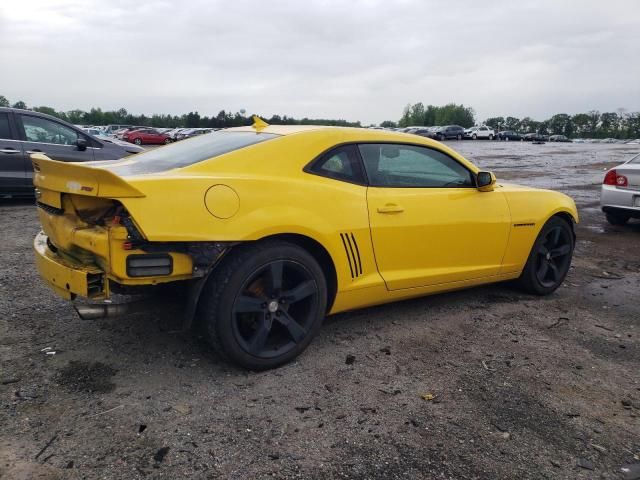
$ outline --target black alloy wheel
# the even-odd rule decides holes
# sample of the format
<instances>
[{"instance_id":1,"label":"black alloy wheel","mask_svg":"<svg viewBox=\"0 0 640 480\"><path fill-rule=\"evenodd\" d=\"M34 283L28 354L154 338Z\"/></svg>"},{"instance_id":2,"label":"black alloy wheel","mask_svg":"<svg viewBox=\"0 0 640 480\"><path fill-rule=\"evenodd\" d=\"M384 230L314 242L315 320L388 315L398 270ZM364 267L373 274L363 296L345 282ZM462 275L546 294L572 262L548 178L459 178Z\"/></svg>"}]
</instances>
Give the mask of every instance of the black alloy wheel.
<instances>
[{"instance_id":1,"label":"black alloy wheel","mask_svg":"<svg viewBox=\"0 0 640 480\"><path fill-rule=\"evenodd\" d=\"M547 295L556 290L563 282L569 270L573 254L575 239L572 227L568 220L555 216L548 220L541 230L534 244L522 273L517 282L524 291L538 295Z\"/></svg>"},{"instance_id":2,"label":"black alloy wheel","mask_svg":"<svg viewBox=\"0 0 640 480\"><path fill-rule=\"evenodd\" d=\"M278 240L268 240L235 247L213 271L202 292L198 308L199 318L206 330L210 343L223 357L245 368L253 370L263 370L276 367L290 361L301 353L309 344L319 329L326 314L327 304L327 287L323 271L314 257L298 245Z\"/></svg>"},{"instance_id":3,"label":"black alloy wheel","mask_svg":"<svg viewBox=\"0 0 640 480\"><path fill-rule=\"evenodd\" d=\"M571 259L572 247L573 241L569 232L559 226L555 226L545 233L544 241L538 245L537 250L535 268L537 278L541 285L545 287L551 287L557 284L563 278L563 274L568 270Z\"/></svg>"},{"instance_id":4,"label":"black alloy wheel","mask_svg":"<svg viewBox=\"0 0 640 480\"><path fill-rule=\"evenodd\" d=\"M246 281L234 302L233 309L233 329L237 341L246 352L254 357L267 359L277 357L288 353L304 340L313 325L318 303L318 287L312 275L303 265L291 260L276 260L259 267Z\"/></svg>"}]
</instances>

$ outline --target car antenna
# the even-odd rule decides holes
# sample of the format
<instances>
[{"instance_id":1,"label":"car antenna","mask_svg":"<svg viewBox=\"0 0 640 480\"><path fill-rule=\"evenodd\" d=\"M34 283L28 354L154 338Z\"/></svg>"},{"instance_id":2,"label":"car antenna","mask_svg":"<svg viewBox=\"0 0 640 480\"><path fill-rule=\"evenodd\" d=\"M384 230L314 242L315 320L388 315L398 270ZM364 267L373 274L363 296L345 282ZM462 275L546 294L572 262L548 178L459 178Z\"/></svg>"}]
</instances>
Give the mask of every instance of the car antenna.
<instances>
[{"instance_id":1,"label":"car antenna","mask_svg":"<svg viewBox=\"0 0 640 480\"><path fill-rule=\"evenodd\" d=\"M259 132L261 130L266 128L270 125L267 123L258 116L257 115L253 115L252 117L254 121L252 128Z\"/></svg>"}]
</instances>

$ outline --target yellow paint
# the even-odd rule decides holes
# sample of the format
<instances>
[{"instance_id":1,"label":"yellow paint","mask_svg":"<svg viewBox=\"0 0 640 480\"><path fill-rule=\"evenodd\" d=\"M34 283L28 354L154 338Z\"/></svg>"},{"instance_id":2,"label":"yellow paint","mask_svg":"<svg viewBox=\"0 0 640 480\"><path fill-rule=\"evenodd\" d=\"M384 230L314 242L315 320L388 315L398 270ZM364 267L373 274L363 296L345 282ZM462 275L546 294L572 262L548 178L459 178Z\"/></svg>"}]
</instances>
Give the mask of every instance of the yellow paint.
<instances>
[{"instance_id":1,"label":"yellow paint","mask_svg":"<svg viewBox=\"0 0 640 480\"><path fill-rule=\"evenodd\" d=\"M236 214L240 205L240 200L236 192L228 186L218 184L220 185L215 185L208 189L205 195L205 202L207 210L215 217L222 219L230 218Z\"/></svg>"},{"instance_id":2,"label":"yellow paint","mask_svg":"<svg viewBox=\"0 0 640 480\"><path fill-rule=\"evenodd\" d=\"M398 142L430 147L450 155L475 174L479 168L442 143L414 135L376 130L305 126L259 126L261 131L282 136L182 168L159 173L120 177L103 168L104 164L75 164L52 161L41 155L33 157L39 169L34 181L47 200L64 206L65 215L52 215L39 208L42 228L60 250L85 254L87 264L100 268L111 280L132 286L193 278L190 256L173 252L174 274L167 277L129 279L124 268L127 254L143 252L122 249L127 234L122 226L91 226L80 220L73 211L98 209L104 198L117 199L127 210L141 233L149 242L254 241L278 234L297 234L314 240L326 249L337 273L338 289L331 313L397 300L519 277L541 226L554 214L565 213L578 222L574 201L561 193L498 183L485 188L380 188L351 184L303 172L303 168L318 155L337 144L356 142ZM355 275L341 233L356 241L362 271ZM244 127L232 130L256 133L256 127ZM94 190L78 190L68 179ZM135 162L137 157L122 160L122 164ZM49 279L48 270L40 273ZM63 251L53 258L65 256Z\"/></svg>"}]
</instances>

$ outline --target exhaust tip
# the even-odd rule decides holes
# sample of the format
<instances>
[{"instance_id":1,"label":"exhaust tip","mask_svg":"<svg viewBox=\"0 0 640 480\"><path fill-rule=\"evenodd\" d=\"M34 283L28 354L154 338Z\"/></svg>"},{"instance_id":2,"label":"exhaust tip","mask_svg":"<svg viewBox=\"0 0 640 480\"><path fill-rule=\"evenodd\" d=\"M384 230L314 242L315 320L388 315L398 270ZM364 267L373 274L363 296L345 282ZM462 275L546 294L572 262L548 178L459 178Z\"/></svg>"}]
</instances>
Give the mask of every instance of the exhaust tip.
<instances>
[{"instance_id":1,"label":"exhaust tip","mask_svg":"<svg viewBox=\"0 0 640 480\"><path fill-rule=\"evenodd\" d=\"M74 308L79 316L82 320L94 320L113 317L122 315L128 312L130 308L128 304L117 304L106 303L102 304L74 304Z\"/></svg>"}]
</instances>

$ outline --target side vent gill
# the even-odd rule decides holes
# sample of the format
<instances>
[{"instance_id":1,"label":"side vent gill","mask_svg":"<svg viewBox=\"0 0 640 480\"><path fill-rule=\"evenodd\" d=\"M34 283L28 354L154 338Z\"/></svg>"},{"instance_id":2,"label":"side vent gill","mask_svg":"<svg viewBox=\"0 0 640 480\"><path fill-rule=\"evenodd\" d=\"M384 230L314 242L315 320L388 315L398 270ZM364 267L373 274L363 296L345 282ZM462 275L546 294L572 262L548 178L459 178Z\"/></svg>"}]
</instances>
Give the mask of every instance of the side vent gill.
<instances>
[{"instance_id":1,"label":"side vent gill","mask_svg":"<svg viewBox=\"0 0 640 480\"><path fill-rule=\"evenodd\" d=\"M355 237L352 233L341 233L340 235L345 251L347 257L352 278L356 278L362 275L362 265L358 246Z\"/></svg>"}]
</instances>

